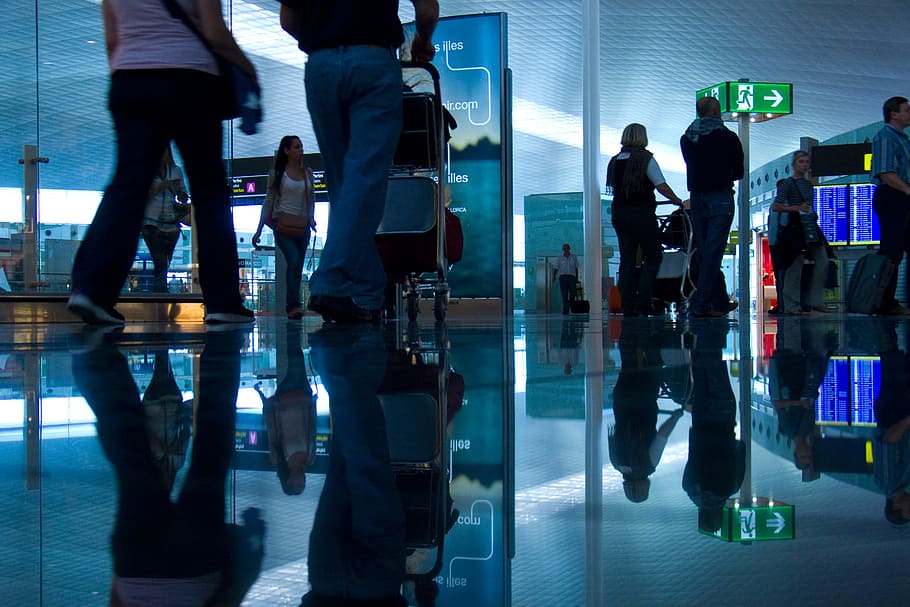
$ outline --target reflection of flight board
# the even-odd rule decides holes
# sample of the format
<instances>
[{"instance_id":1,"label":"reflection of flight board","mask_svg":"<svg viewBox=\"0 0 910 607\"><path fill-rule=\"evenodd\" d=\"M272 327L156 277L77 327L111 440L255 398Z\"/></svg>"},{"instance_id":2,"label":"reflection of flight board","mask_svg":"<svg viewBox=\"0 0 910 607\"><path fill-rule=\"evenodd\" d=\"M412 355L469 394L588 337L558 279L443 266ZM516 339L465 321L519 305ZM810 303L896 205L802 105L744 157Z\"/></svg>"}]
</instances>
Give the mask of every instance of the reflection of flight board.
<instances>
[{"instance_id":1,"label":"reflection of flight board","mask_svg":"<svg viewBox=\"0 0 910 607\"><path fill-rule=\"evenodd\" d=\"M860 356L831 357L828 366L828 371L820 387L819 396L815 403L816 421L819 425L840 426L874 426L876 422L874 412L874 402L880 388L880 357Z\"/></svg>"}]
</instances>

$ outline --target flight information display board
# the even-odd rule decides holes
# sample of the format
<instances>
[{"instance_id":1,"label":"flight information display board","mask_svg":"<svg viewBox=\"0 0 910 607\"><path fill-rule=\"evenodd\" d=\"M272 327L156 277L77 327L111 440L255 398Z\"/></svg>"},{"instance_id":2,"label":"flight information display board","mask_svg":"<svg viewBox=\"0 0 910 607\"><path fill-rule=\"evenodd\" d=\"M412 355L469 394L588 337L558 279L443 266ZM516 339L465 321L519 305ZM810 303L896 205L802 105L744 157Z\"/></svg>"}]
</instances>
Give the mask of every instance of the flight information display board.
<instances>
[{"instance_id":1,"label":"flight information display board","mask_svg":"<svg viewBox=\"0 0 910 607\"><path fill-rule=\"evenodd\" d=\"M867 426L874 426L876 422L874 411L874 403L880 389L881 381L881 362L878 356L841 356L830 358L828 366L828 370L819 390L819 395L815 403L816 422L822 425Z\"/></svg>"},{"instance_id":2,"label":"flight information display board","mask_svg":"<svg viewBox=\"0 0 910 607\"><path fill-rule=\"evenodd\" d=\"M879 357L850 357L852 387L851 402L851 417L850 421L852 425L875 425L874 402L879 392L881 380L881 362Z\"/></svg>"},{"instance_id":3,"label":"flight information display board","mask_svg":"<svg viewBox=\"0 0 910 607\"><path fill-rule=\"evenodd\" d=\"M874 210L872 202L875 188L875 184L855 184L850 186L850 244L858 245L871 244L880 244L880 228L877 215Z\"/></svg>"},{"instance_id":4,"label":"flight information display board","mask_svg":"<svg viewBox=\"0 0 910 607\"><path fill-rule=\"evenodd\" d=\"M850 420L850 400L851 392L849 359L845 357L832 357L829 361L826 375L820 387L819 394L815 404L816 414L815 418L818 423L833 425L847 425Z\"/></svg>"},{"instance_id":5,"label":"flight information display board","mask_svg":"<svg viewBox=\"0 0 910 607\"><path fill-rule=\"evenodd\" d=\"M819 226L830 245L848 245L848 185L835 185L833 186L818 186L814 188L814 206L818 215Z\"/></svg>"}]
</instances>

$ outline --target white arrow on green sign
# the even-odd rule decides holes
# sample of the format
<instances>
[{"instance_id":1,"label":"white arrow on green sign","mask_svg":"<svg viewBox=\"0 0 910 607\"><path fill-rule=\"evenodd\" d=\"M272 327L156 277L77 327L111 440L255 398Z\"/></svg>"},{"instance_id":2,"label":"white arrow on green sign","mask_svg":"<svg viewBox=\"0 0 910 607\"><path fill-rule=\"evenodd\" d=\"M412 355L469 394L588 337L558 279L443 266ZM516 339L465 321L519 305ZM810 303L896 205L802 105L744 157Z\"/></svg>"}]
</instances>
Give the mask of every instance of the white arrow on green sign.
<instances>
[{"instance_id":1,"label":"white arrow on green sign","mask_svg":"<svg viewBox=\"0 0 910 607\"><path fill-rule=\"evenodd\" d=\"M717 98L721 106L721 113L771 114L776 115L784 115L791 114L793 110L792 89L792 83L728 82L720 83L698 90L696 94L697 99L709 96Z\"/></svg>"}]
</instances>

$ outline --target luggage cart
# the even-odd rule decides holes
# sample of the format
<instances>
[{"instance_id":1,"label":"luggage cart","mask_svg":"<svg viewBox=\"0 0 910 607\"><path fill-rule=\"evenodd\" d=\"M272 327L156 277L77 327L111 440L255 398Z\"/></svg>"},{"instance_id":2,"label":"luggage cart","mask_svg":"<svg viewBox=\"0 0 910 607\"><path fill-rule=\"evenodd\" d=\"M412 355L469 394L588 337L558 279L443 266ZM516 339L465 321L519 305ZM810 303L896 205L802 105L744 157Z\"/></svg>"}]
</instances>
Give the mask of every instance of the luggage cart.
<instances>
[{"instance_id":1,"label":"luggage cart","mask_svg":"<svg viewBox=\"0 0 910 607\"><path fill-rule=\"evenodd\" d=\"M672 213L658 216L660 238L662 247L662 259L653 290L654 308L660 311L667 311L670 305L676 303L678 313L683 313L687 311L690 299L695 290L692 259L696 252L693 243L693 228L689 209L676 208Z\"/></svg>"},{"instance_id":2,"label":"luggage cart","mask_svg":"<svg viewBox=\"0 0 910 607\"><path fill-rule=\"evenodd\" d=\"M451 500L449 494L449 451L446 439L448 385L450 372L445 351L409 348L390 349L385 375L377 395L385 415L390 456L396 484L404 507L406 524L405 543L409 553L418 555L424 564L420 571L409 574L408 579L433 579L442 568L444 537L451 525Z\"/></svg>"},{"instance_id":3,"label":"luggage cart","mask_svg":"<svg viewBox=\"0 0 910 607\"><path fill-rule=\"evenodd\" d=\"M409 321L417 320L421 292L431 291L434 298L434 316L439 321L444 320L448 304L449 288L447 277L449 262L446 255L445 162L445 142L448 122L441 100L438 71L431 64L402 62L402 68L409 74L419 71L425 72L431 85L431 91L405 90L403 100L403 126L390 175L384 214L376 235L377 246L390 281L403 286ZM402 292L396 288L396 297Z\"/></svg>"}]
</instances>

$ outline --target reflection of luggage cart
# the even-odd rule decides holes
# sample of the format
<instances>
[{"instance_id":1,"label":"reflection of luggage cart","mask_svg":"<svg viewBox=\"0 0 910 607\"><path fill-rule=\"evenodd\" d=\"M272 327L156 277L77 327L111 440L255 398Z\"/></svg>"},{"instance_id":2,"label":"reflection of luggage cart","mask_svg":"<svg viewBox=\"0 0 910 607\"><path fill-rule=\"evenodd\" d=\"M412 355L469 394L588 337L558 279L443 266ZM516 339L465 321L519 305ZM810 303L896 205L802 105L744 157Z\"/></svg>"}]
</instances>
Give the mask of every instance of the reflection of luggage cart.
<instances>
[{"instance_id":1,"label":"reflection of luggage cart","mask_svg":"<svg viewBox=\"0 0 910 607\"><path fill-rule=\"evenodd\" d=\"M677 312L687 311L690 297L694 294L695 287L692 262L695 251L693 244L693 228L689 210L677 209L667 215L658 215L660 238L663 249L662 259L653 290L654 306L658 311L666 311L671 303L677 304Z\"/></svg>"},{"instance_id":2,"label":"reflection of luggage cart","mask_svg":"<svg viewBox=\"0 0 910 607\"><path fill-rule=\"evenodd\" d=\"M449 496L448 448L446 444L447 400L449 369L444 351L390 350L386 373L378 393L386 421L390 455L397 487L405 510L406 530L405 542L410 554L418 553L423 558L423 567L411 577L434 577L442 567L444 537L450 525L451 502Z\"/></svg>"},{"instance_id":3,"label":"reflection of luggage cart","mask_svg":"<svg viewBox=\"0 0 910 607\"><path fill-rule=\"evenodd\" d=\"M375 239L389 280L404 286L409 320L415 320L419 311L418 304L421 290L433 291L435 319L444 320L449 296L447 277L449 260L456 257L447 245L447 228L460 231L460 226L454 226L455 216L446 212L444 191L446 118L441 99L438 70L430 64L403 63L403 68L409 71L420 70L427 73L432 83L432 92L405 91L403 101L404 121L390 177L384 215Z\"/></svg>"}]
</instances>

